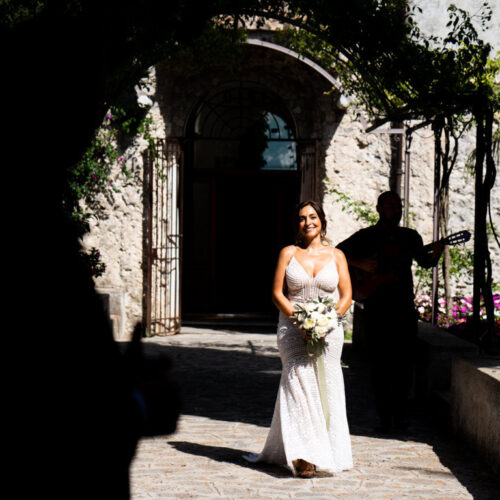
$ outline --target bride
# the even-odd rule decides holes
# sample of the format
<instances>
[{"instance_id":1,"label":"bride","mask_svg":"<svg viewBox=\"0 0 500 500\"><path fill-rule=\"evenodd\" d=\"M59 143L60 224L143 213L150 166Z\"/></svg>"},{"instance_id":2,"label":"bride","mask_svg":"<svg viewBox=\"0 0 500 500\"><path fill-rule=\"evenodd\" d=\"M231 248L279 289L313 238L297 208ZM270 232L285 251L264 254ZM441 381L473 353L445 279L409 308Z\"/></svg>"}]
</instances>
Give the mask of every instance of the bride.
<instances>
[{"instance_id":1,"label":"bride","mask_svg":"<svg viewBox=\"0 0 500 500\"><path fill-rule=\"evenodd\" d=\"M333 297L339 316L343 315L351 303L351 283L344 254L326 243L326 218L321 206L314 201L305 201L298 205L298 231L296 244L283 248L278 259L273 286L273 301L280 311L277 338L282 365L282 373L271 426L263 451L258 455L246 455L246 459L253 462L259 461L287 465L296 476L313 477L318 469L335 472L353 467L350 437L346 414L343 376L340 361L344 335L341 325L328 333L325 339L323 367L323 379L327 389L322 392L317 357L309 357L306 347L307 335L298 325L294 318L294 305L322 297Z\"/></svg>"}]
</instances>

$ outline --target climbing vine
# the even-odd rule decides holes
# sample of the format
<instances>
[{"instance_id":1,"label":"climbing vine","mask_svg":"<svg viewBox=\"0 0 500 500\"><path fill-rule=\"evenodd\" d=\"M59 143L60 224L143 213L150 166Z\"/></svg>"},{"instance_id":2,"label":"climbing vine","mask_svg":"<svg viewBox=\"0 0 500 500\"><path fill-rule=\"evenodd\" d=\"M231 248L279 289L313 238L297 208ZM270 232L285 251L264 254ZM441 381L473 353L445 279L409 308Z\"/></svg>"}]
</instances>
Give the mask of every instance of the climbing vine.
<instances>
[{"instance_id":1,"label":"climbing vine","mask_svg":"<svg viewBox=\"0 0 500 500\"><path fill-rule=\"evenodd\" d=\"M119 175L129 179L132 175L127 166L120 142L129 137L140 135L146 140L150 149L154 150L154 141L150 133L152 122L151 116L147 113L153 102L145 95L132 100L129 92L115 105L111 106L104 119L102 125L98 128L92 141L79 162L68 171L68 184L64 201L65 210L77 228L78 234L82 237L89 229L89 221L92 215L98 217L96 211L92 214L87 207L95 207L96 197L101 194L108 197L114 193L120 193L120 189L116 186ZM94 277L100 277L105 271L106 267L97 248L93 247L88 251L80 251L84 263ZM134 91L131 97L136 97Z\"/></svg>"},{"instance_id":2,"label":"climbing vine","mask_svg":"<svg viewBox=\"0 0 500 500\"><path fill-rule=\"evenodd\" d=\"M355 220L363 222L369 225L375 224L378 220L378 214L367 203L354 200L351 196L346 193L339 190L332 185L327 177L324 182L327 186L329 194L336 196L335 202L340 203L342 211L346 211L354 216Z\"/></svg>"}]
</instances>

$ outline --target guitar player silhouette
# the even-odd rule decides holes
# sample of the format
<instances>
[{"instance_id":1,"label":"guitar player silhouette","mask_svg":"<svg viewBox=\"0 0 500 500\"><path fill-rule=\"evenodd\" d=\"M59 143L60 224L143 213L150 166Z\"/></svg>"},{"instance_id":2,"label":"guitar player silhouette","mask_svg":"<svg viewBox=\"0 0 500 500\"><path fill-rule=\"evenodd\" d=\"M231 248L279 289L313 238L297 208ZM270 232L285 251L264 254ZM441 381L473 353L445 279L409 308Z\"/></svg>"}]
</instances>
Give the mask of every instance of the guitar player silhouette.
<instances>
[{"instance_id":1,"label":"guitar player silhouette","mask_svg":"<svg viewBox=\"0 0 500 500\"><path fill-rule=\"evenodd\" d=\"M386 432L407 428L407 405L412 381L417 332L417 317L414 305L413 282L411 267L414 259L420 266L428 267L436 266L445 244L440 241L424 246L421 236L415 230L399 226L402 213L401 200L397 193L388 191L378 196L377 207L379 221L373 226L362 229L336 246L345 253L350 268L354 299L364 303L365 333L372 370L372 380L376 406L380 421L377 431Z\"/></svg>"}]
</instances>

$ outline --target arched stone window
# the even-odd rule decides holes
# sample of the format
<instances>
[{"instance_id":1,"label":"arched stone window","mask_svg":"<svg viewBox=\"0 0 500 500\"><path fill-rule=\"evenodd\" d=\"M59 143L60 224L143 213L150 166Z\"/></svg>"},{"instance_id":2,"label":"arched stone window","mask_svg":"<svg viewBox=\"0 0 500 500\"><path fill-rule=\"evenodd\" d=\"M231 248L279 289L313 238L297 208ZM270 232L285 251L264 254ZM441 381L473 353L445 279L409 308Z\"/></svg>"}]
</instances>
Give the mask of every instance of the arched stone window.
<instances>
[{"instance_id":1,"label":"arched stone window","mask_svg":"<svg viewBox=\"0 0 500 500\"><path fill-rule=\"evenodd\" d=\"M240 82L220 89L208 97L199 105L192 118L189 134L195 142L194 169L296 170L297 166L295 140L295 126L289 111L278 96L256 85Z\"/></svg>"}]
</instances>

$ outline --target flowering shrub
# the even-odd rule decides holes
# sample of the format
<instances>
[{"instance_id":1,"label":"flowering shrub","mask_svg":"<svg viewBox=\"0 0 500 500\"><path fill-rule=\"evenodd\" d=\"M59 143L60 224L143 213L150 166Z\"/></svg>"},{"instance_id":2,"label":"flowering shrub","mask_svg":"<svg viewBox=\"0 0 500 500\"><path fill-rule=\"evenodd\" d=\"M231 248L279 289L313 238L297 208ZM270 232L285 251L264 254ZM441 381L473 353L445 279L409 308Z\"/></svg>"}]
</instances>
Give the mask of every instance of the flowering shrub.
<instances>
[{"instance_id":1,"label":"flowering shrub","mask_svg":"<svg viewBox=\"0 0 500 500\"><path fill-rule=\"evenodd\" d=\"M465 322L472 317L473 309L472 298L454 298L452 301L452 316L448 317L446 313L446 299L442 297L438 299L437 324L438 326L446 329ZM431 322L432 304L431 298L428 294L418 295L415 299L415 304L418 314L420 320ZM500 295L494 295L494 314L497 330L500 328ZM486 320L486 310L483 304L480 310L480 320Z\"/></svg>"},{"instance_id":2,"label":"flowering shrub","mask_svg":"<svg viewBox=\"0 0 500 500\"><path fill-rule=\"evenodd\" d=\"M136 98L134 89L133 96L133 102L127 102L123 105L112 106L108 111L101 126L97 130L92 141L79 162L70 169L68 177L68 184L63 203L66 212L73 222L80 237L89 230L88 222L91 215L80 202L84 201L91 207L96 197L100 192L106 195L120 192L115 183L113 167L118 166L121 172L126 177L130 179L131 175L126 166L126 161L119 147L120 139L127 135L142 134L152 149L153 140L149 131L153 120L147 113L153 102L146 95ZM81 257L90 274L95 277L101 276L106 268L97 249L93 248L88 252L81 250ZM94 217L98 217L98 213L94 213Z\"/></svg>"}]
</instances>

